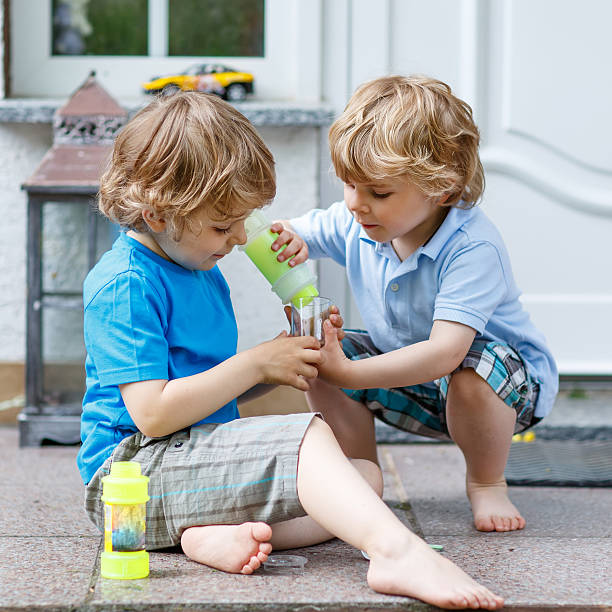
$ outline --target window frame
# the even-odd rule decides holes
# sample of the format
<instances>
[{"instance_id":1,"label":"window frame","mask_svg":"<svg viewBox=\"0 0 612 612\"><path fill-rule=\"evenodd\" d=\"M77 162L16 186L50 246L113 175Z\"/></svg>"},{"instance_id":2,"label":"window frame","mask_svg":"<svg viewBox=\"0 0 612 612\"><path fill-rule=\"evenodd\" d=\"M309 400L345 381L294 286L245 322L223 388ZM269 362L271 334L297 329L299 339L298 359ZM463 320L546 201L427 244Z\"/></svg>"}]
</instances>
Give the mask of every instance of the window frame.
<instances>
[{"instance_id":1,"label":"window frame","mask_svg":"<svg viewBox=\"0 0 612 612\"><path fill-rule=\"evenodd\" d=\"M10 74L4 85L11 83L10 92L12 98L63 98L69 96L85 79L91 70L95 70L99 81L117 100L142 97L140 83L156 75L180 73L193 63L227 64L239 70L253 73L255 78L255 100L290 100L304 102L321 102L321 60L322 0L265 0L264 57L220 57L190 56L170 57L164 54L167 49L167 30L163 24L168 15L163 9L169 0L149 0L149 56L52 56L51 51L51 0L3 0L5 24L10 22L10 34L4 38L5 68Z\"/></svg>"}]
</instances>

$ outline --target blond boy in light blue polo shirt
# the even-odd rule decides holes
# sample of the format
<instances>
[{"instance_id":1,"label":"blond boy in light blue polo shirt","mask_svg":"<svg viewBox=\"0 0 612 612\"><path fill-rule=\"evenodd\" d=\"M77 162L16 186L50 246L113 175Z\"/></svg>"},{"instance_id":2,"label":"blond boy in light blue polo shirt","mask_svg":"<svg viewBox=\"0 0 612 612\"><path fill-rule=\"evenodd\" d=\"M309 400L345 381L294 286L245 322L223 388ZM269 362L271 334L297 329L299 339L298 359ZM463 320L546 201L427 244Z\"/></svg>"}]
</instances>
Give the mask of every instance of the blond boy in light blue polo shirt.
<instances>
[{"instance_id":1,"label":"blond boy in light blue polo shirt","mask_svg":"<svg viewBox=\"0 0 612 612\"><path fill-rule=\"evenodd\" d=\"M323 413L348 456L376 460L374 416L405 431L456 442L465 457L467 472L466 487L478 531L509 531L524 528L525 521L508 497L504 473L512 435L535 424L550 411L558 388L557 367L541 333L535 328L521 304L506 248L497 230L481 210L474 208L484 189L483 170L478 156L479 134L468 105L453 95L447 84L425 77L384 77L359 87L330 131L331 156L337 174L344 183L344 201L273 227L280 234L273 248L288 245L278 257L300 263L308 257L330 257L343 266L367 331L348 333L340 346L333 330L328 328L323 362L307 396L311 409Z\"/></svg>"}]
</instances>

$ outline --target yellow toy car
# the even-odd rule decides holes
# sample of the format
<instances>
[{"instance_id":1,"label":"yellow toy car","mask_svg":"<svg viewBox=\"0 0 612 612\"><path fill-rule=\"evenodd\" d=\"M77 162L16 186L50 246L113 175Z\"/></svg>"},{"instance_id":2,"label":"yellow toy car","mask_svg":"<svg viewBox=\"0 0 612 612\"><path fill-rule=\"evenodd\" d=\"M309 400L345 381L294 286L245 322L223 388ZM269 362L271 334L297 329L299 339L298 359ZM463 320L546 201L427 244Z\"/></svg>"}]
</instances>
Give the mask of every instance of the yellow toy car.
<instances>
[{"instance_id":1,"label":"yellow toy car","mask_svg":"<svg viewBox=\"0 0 612 612\"><path fill-rule=\"evenodd\" d=\"M181 74L161 77L154 77L149 81L142 84L144 92L150 94L164 93L165 94L180 90L193 90L216 94L229 101L234 102L245 101L247 94L253 93L253 75L249 73L236 71L224 65L210 64L194 64Z\"/></svg>"}]
</instances>

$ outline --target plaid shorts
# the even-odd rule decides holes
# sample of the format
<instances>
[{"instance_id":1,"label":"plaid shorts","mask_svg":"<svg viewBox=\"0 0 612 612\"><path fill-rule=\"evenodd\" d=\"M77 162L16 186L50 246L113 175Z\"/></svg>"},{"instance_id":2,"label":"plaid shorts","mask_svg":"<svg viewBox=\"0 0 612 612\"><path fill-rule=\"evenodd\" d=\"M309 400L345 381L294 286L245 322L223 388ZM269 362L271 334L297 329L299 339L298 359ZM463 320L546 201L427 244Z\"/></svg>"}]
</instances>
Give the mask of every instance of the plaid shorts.
<instances>
[{"instance_id":1,"label":"plaid shorts","mask_svg":"<svg viewBox=\"0 0 612 612\"><path fill-rule=\"evenodd\" d=\"M151 550L178 545L184 529L197 525L238 524L248 521L262 521L271 524L306 515L298 499L296 483L299 449L308 426L317 415L310 413L261 416L241 419L222 424L202 424L162 438L151 438L138 433L124 439L96 473L86 487L85 508L91 520L103 531L104 526L101 479L109 473L112 461L138 461L144 474L149 477L149 500L146 506L146 549Z\"/></svg>"},{"instance_id":2,"label":"plaid shorts","mask_svg":"<svg viewBox=\"0 0 612 612\"><path fill-rule=\"evenodd\" d=\"M428 384L422 384L405 387L388 389L380 388L351 390L342 389L349 397L364 404L381 421L408 432L437 439L449 440L450 436L446 422L445 406L448 387L452 374ZM517 413L515 433L523 431L542 419L534 416L540 384L531 377L523 361L515 350L503 343L476 340L455 372L470 367L488 383L498 396ZM360 330L348 330L342 342L344 352L352 361L381 354L367 333Z\"/></svg>"}]
</instances>

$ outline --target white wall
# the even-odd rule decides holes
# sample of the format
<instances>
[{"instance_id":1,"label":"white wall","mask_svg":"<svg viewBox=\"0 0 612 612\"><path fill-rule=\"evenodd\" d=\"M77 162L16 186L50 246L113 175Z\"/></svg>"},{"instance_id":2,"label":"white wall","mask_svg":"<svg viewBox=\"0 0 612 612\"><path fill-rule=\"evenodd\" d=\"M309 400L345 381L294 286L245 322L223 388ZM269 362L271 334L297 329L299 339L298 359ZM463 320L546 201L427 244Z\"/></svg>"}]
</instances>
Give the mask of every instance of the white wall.
<instances>
[{"instance_id":1,"label":"white wall","mask_svg":"<svg viewBox=\"0 0 612 612\"><path fill-rule=\"evenodd\" d=\"M47 125L15 124L0 124L0 316L0 361L13 362L22 362L25 358L25 310L26 288L25 282L26 234L26 197L20 186L23 181L30 176L51 144L51 127Z\"/></svg>"}]
</instances>

